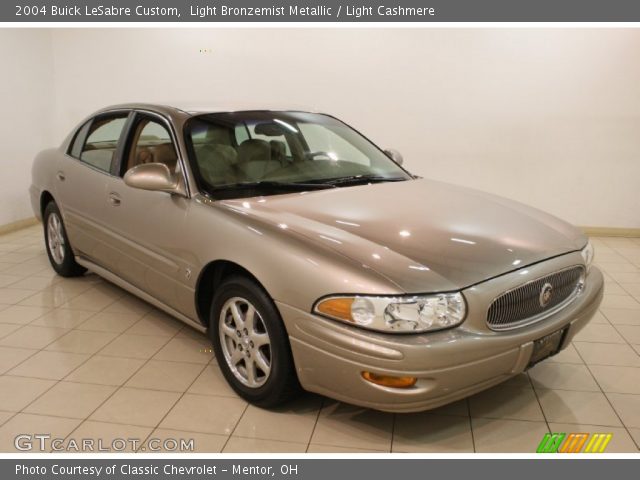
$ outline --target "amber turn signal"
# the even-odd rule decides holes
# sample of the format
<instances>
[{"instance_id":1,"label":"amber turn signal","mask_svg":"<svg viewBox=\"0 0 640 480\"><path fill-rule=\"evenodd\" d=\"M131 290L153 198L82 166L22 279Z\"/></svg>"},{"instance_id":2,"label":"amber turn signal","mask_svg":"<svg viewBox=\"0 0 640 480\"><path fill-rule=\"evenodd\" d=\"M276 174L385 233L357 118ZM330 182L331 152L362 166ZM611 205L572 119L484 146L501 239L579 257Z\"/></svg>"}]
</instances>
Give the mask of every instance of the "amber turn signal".
<instances>
[{"instance_id":1,"label":"amber turn signal","mask_svg":"<svg viewBox=\"0 0 640 480\"><path fill-rule=\"evenodd\" d=\"M362 377L366 380L372 383L383 386L394 388L409 388L414 386L417 382L417 378L413 377L398 377L394 376L380 375L370 372L362 372Z\"/></svg>"},{"instance_id":2,"label":"amber turn signal","mask_svg":"<svg viewBox=\"0 0 640 480\"><path fill-rule=\"evenodd\" d=\"M354 298L330 298L320 302L316 307L316 310L321 313L330 317L341 319L349 322L353 322L351 311L351 307L354 301Z\"/></svg>"}]
</instances>

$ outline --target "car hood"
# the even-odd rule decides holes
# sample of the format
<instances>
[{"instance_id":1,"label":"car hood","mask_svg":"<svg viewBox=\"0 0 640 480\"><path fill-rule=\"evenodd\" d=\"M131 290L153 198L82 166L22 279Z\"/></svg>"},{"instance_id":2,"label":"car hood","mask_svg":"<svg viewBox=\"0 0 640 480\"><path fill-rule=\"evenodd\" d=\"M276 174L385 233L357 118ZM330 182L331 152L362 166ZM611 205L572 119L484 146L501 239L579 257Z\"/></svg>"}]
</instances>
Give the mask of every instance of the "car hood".
<instances>
[{"instance_id":1,"label":"car hood","mask_svg":"<svg viewBox=\"0 0 640 480\"><path fill-rule=\"evenodd\" d=\"M238 200L224 201L225 205L291 232L328 247L387 278L404 291L413 293L457 290L549 258L578 250L586 244L586 237L573 226L548 214L514 201L471 189L425 179L417 179L401 182L391 182Z\"/></svg>"}]
</instances>

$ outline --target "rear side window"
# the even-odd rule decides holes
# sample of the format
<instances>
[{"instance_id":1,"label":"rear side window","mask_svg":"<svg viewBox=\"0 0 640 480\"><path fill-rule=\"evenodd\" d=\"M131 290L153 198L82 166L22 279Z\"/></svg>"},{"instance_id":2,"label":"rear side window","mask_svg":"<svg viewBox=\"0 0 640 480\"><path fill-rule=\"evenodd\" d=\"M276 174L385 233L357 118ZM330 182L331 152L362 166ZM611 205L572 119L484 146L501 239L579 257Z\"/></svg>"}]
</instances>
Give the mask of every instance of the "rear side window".
<instances>
[{"instance_id":1,"label":"rear side window","mask_svg":"<svg viewBox=\"0 0 640 480\"><path fill-rule=\"evenodd\" d=\"M127 120L128 114L123 114L115 116L103 117L94 119L90 126L86 139L80 153L79 160L105 172L111 172L115 154L121 134Z\"/></svg>"},{"instance_id":2,"label":"rear side window","mask_svg":"<svg viewBox=\"0 0 640 480\"><path fill-rule=\"evenodd\" d=\"M78 130L72 144L71 148L69 152L70 155L76 158L80 158L82 150L87 133L91 125L91 121L88 121Z\"/></svg>"}]
</instances>

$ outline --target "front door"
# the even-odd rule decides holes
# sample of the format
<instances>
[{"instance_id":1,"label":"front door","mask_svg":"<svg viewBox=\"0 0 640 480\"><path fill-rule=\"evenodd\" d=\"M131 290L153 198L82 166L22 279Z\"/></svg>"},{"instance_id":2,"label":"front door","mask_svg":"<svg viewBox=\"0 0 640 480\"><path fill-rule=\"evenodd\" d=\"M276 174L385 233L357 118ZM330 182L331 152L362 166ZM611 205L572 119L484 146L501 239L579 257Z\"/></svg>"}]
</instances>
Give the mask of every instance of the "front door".
<instances>
[{"instance_id":1,"label":"front door","mask_svg":"<svg viewBox=\"0 0 640 480\"><path fill-rule=\"evenodd\" d=\"M110 227L115 258L113 272L133 285L182 313L187 314L193 311L193 292L188 250L188 240L183 235L183 227L190 200L184 195L138 189L127 186L122 178L129 169L144 163L164 163L173 172L182 175L176 146L168 124L161 118L150 114L136 113L122 157L119 175L109 179L106 191L107 203L105 217Z\"/></svg>"}]
</instances>

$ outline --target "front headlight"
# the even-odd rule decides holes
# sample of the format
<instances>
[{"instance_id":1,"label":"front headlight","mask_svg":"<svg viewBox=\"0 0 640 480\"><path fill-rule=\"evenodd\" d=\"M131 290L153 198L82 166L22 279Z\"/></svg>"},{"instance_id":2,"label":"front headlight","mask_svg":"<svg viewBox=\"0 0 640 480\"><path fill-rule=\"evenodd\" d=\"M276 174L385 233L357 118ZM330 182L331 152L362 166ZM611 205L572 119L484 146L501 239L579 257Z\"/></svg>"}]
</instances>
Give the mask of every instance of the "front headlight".
<instances>
[{"instance_id":1,"label":"front headlight","mask_svg":"<svg viewBox=\"0 0 640 480\"><path fill-rule=\"evenodd\" d=\"M336 320L372 330L391 333L417 333L438 330L455 326L459 324L465 319L466 307L464 299L461 293L444 293L431 295L386 297L364 296L335 296L327 297L316 302L314 312Z\"/></svg>"},{"instance_id":2,"label":"front headlight","mask_svg":"<svg viewBox=\"0 0 640 480\"><path fill-rule=\"evenodd\" d=\"M594 258L594 249L590 241L589 241L585 247L581 250L581 254L585 264L586 269L587 273L589 271Z\"/></svg>"}]
</instances>

